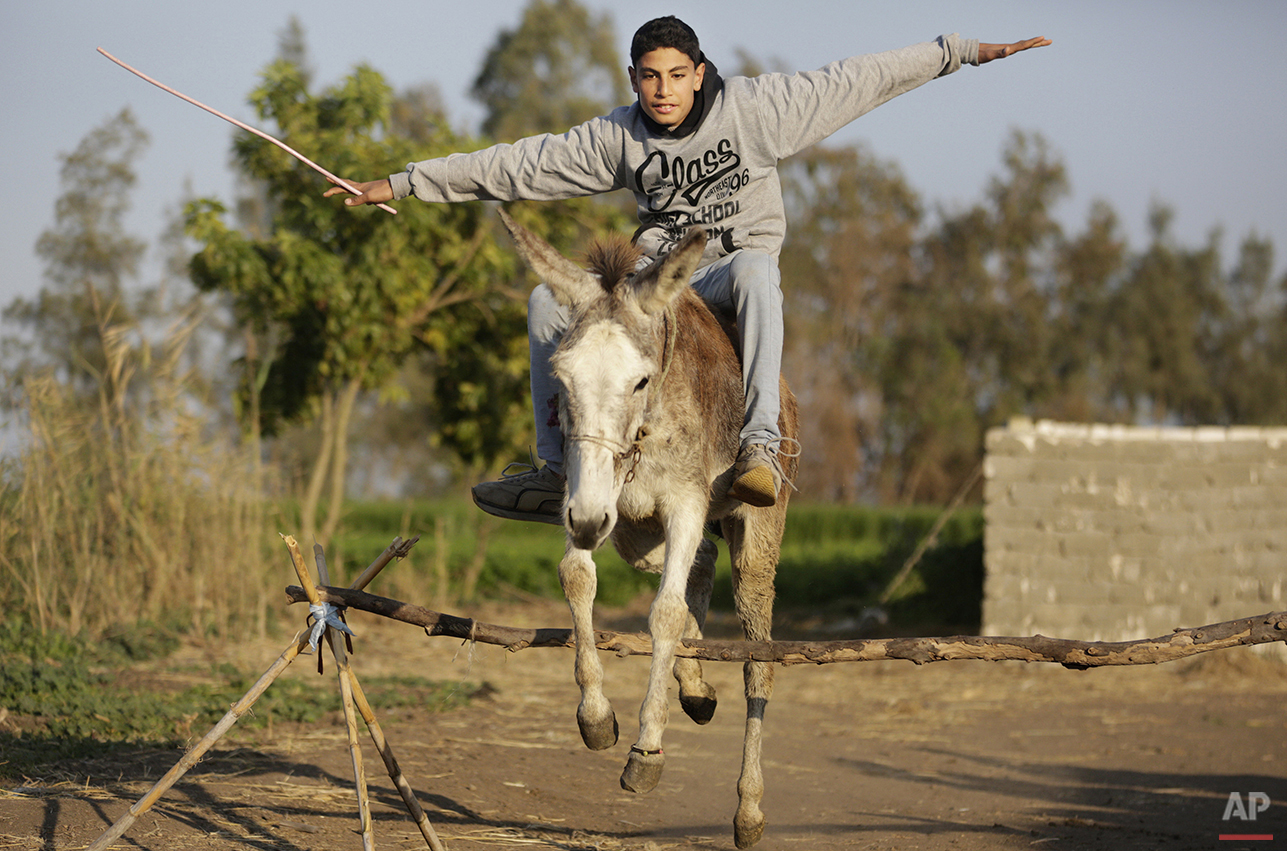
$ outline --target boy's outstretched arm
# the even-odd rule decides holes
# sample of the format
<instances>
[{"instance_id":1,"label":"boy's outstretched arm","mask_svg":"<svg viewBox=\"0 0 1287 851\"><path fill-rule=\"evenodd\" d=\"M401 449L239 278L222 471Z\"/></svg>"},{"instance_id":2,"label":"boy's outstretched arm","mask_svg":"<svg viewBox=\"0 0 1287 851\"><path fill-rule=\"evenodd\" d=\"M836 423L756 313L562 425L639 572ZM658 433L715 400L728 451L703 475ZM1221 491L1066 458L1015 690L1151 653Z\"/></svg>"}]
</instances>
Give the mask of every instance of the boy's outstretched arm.
<instances>
[{"instance_id":1,"label":"boy's outstretched arm","mask_svg":"<svg viewBox=\"0 0 1287 851\"><path fill-rule=\"evenodd\" d=\"M385 203L393 200L393 194L390 182L387 178L380 180L367 182L349 181L350 185L362 192L358 195L352 195L345 189L337 185L324 192L324 197L330 197L341 194L350 196L344 199L344 203L348 206Z\"/></svg>"},{"instance_id":2,"label":"boy's outstretched arm","mask_svg":"<svg viewBox=\"0 0 1287 851\"><path fill-rule=\"evenodd\" d=\"M366 182L347 181L362 194L353 195L341 186L333 186L324 193L324 198L343 194L349 196L344 199L345 206L354 206L384 203L394 200L390 181L386 179ZM1028 49L1047 46L1052 43L1049 38L1037 37L1008 44L979 43L978 63L981 65L994 60L1004 58Z\"/></svg>"},{"instance_id":3,"label":"boy's outstretched arm","mask_svg":"<svg viewBox=\"0 0 1287 851\"><path fill-rule=\"evenodd\" d=\"M1041 37L1033 38L1009 44L1000 44L980 43L978 62L981 65L996 59L1005 58L1015 53L1032 48L1048 46L1052 43L1049 38Z\"/></svg>"}]
</instances>

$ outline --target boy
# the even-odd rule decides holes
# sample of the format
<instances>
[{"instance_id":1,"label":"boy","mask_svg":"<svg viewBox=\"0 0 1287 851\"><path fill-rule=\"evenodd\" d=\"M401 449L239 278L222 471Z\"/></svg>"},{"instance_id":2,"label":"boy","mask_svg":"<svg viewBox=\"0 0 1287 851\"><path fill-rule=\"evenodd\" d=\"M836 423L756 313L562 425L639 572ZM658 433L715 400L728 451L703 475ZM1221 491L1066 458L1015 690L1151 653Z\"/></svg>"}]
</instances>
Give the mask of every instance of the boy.
<instances>
[{"instance_id":1,"label":"boy","mask_svg":"<svg viewBox=\"0 0 1287 851\"><path fill-rule=\"evenodd\" d=\"M640 226L634 240L650 260L665 255L693 224L706 228L709 243L691 285L713 308L736 316L747 408L730 496L754 506L773 506L783 482L777 424L783 325L778 259L786 229L777 162L824 138L884 101L967 64L980 64L1051 42L1041 37L1007 45L983 44L953 35L899 50L836 61L814 72L723 79L702 52L694 31L674 16L647 21L633 36L628 74L638 101L558 135L540 135L470 153L417 163L385 180L352 184L362 194L344 199L349 206L415 197L432 203L472 200L553 200L629 188L637 198ZM558 384L548 364L569 319L543 284L531 293L528 316L532 396L541 468L474 486L477 506L496 516L560 524L564 485L562 436L557 423ZM346 191L336 186L325 193L329 197Z\"/></svg>"}]
</instances>

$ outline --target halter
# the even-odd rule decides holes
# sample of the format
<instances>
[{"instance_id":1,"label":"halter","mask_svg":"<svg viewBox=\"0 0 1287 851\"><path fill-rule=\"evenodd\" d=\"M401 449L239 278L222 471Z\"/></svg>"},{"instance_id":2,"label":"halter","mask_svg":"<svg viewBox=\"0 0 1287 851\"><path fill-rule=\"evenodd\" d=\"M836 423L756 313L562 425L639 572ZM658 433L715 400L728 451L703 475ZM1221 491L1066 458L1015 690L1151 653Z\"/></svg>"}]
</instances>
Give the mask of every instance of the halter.
<instances>
[{"instance_id":1,"label":"halter","mask_svg":"<svg viewBox=\"0 0 1287 851\"><path fill-rule=\"evenodd\" d=\"M587 434L565 435L565 440L593 443L607 449L614 454L614 466L630 458L631 465L625 476L624 483L630 483L635 477L635 470L642 453L641 442L647 431L646 427L641 426L633 443L628 445L623 442L610 438Z\"/></svg>"},{"instance_id":2,"label":"halter","mask_svg":"<svg viewBox=\"0 0 1287 851\"><path fill-rule=\"evenodd\" d=\"M579 434L565 435L565 440L591 443L601 446L614 454L614 463L621 463L630 457L631 465L624 478L624 483L629 484L635 477L635 469L642 455L642 441L647 435L648 431L646 423L640 427L633 442L628 444L613 438L587 434ZM672 364L677 335L677 318L673 304L668 305L663 317L664 336L660 371L654 392L659 391L664 383Z\"/></svg>"}]
</instances>

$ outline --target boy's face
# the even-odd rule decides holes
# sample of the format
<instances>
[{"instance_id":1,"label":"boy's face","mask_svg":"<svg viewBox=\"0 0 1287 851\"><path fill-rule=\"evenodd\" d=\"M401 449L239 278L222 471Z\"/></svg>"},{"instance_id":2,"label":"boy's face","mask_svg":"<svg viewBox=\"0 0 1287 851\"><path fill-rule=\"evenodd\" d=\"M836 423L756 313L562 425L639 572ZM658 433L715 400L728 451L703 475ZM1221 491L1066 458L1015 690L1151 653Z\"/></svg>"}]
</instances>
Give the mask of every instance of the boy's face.
<instances>
[{"instance_id":1,"label":"boy's face","mask_svg":"<svg viewBox=\"0 0 1287 851\"><path fill-rule=\"evenodd\" d=\"M701 88L705 67L704 63L696 67L688 55L675 48L663 47L644 54L638 61L638 67L628 68L632 87L645 114L657 123L669 129L677 127L687 117L693 106L696 92Z\"/></svg>"}]
</instances>

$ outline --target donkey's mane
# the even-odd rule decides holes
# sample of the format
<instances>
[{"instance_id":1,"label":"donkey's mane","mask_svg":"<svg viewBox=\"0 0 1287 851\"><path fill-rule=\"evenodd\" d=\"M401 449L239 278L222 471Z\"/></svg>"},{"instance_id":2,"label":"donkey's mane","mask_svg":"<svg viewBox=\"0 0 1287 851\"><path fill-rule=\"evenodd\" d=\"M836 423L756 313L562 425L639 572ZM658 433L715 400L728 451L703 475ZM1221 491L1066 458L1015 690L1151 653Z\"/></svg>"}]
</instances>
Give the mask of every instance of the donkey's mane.
<instances>
[{"instance_id":1,"label":"donkey's mane","mask_svg":"<svg viewBox=\"0 0 1287 851\"><path fill-rule=\"evenodd\" d=\"M586 265L589 271L599 276L602 285L606 291L612 292L616 285L634 273L643 253L625 237L615 235L596 240L586 252Z\"/></svg>"}]
</instances>

